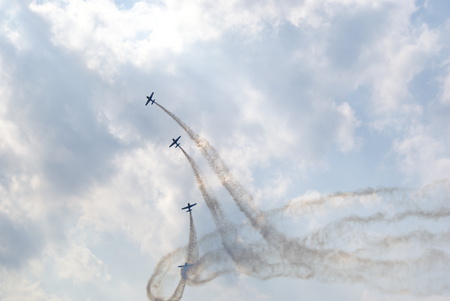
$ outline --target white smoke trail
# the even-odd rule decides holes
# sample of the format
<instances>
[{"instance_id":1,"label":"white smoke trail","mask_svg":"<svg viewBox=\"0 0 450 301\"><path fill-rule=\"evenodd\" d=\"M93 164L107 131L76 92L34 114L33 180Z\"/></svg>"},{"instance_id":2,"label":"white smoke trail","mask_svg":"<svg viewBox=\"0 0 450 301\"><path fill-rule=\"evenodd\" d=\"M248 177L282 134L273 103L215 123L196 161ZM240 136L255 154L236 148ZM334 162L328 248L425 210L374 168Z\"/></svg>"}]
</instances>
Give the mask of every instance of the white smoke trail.
<instances>
[{"instance_id":1,"label":"white smoke trail","mask_svg":"<svg viewBox=\"0 0 450 301\"><path fill-rule=\"evenodd\" d=\"M185 251L185 249L178 249L173 252L168 254L162 258L158 263L152 275L147 284L147 295L149 300L156 301L178 301L182 298L184 290L186 284L186 280L181 277L171 297L167 298L161 297L167 294L166 290L170 286L168 282L173 282L173 279L177 276L170 272L172 272L175 265L174 259L180 256L180 251Z\"/></svg>"},{"instance_id":2,"label":"white smoke trail","mask_svg":"<svg viewBox=\"0 0 450 301\"><path fill-rule=\"evenodd\" d=\"M239 209L245 214L256 233L244 225L237 227L227 221L219 204L208 189L196 164L183 150L193 169L200 189L217 226L217 232L211 234L216 247L204 251L189 276L189 285L200 285L224 273L235 271L262 279L284 276L306 279L311 278L327 282L361 282L384 291L422 295L450 293L450 263L449 219L450 215L449 200L449 181L441 181L417 191L396 188L366 189L360 191L340 193L314 198L303 198L292 201L282 208L264 213L256 207L252 197L235 178L209 142L200 137L176 116L157 104L181 126L195 143L235 202ZM294 223L300 217L306 221L292 237L279 230L281 221L290 217ZM316 211L328 213L329 217L319 224ZM200 246L204 246L208 240L201 240ZM170 262L176 254L164 259ZM354 212L365 212L357 216Z\"/></svg>"},{"instance_id":3,"label":"white smoke trail","mask_svg":"<svg viewBox=\"0 0 450 301\"><path fill-rule=\"evenodd\" d=\"M196 231L194 222L192 214L192 211L189 212L190 224L190 231L188 248L187 255L187 262L190 263L194 263L198 261L199 255L197 239Z\"/></svg>"},{"instance_id":4,"label":"white smoke trail","mask_svg":"<svg viewBox=\"0 0 450 301\"><path fill-rule=\"evenodd\" d=\"M189 213L190 226L189 241L187 248L179 249L163 257L158 264L152 276L149 280L147 286L147 295L150 300L155 301L178 301L182 298L187 281L191 268L185 269L180 269L181 277L171 297L167 298L160 297L165 294L164 293L167 276L170 276L170 271L172 271L175 266L175 262L173 260L175 254L186 253L186 263L195 264L199 261L199 254L196 230L192 214L192 210Z\"/></svg>"},{"instance_id":5,"label":"white smoke trail","mask_svg":"<svg viewBox=\"0 0 450 301\"><path fill-rule=\"evenodd\" d=\"M249 248L237 240L238 234L237 230L233 224L227 219L220 204L211 192L207 183L198 166L195 162L185 151L181 146L180 148L190 164L194 173L198 186L214 220L221 237L223 248L232 259L238 270L255 270L255 265L248 266L249 261L248 259L249 255L254 261L258 261L260 265L259 270L263 269L269 255L266 251L262 253L253 248ZM261 258L262 254L265 258Z\"/></svg>"}]
</instances>

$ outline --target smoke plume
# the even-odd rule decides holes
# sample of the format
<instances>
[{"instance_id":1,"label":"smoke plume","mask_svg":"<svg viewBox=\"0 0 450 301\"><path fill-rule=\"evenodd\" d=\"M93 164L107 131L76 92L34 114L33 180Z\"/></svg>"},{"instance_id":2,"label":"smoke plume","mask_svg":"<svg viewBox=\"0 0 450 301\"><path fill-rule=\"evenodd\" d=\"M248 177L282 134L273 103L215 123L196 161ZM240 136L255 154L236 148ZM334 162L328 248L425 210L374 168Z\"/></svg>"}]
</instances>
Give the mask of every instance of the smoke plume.
<instances>
[{"instance_id":1,"label":"smoke plume","mask_svg":"<svg viewBox=\"0 0 450 301\"><path fill-rule=\"evenodd\" d=\"M333 282L362 283L386 292L425 295L450 293L450 258L448 254L450 245L450 231L449 227L450 209L449 199L450 183L446 180L434 183L419 190L412 190L397 188L372 188L351 192L340 192L328 195L305 196L289 201L284 207L264 212L256 206L253 198L236 179L210 143L198 135L175 115L155 102L163 110L181 126L196 145L237 207L245 216L249 223L233 224L225 215L221 204L214 195L195 161L181 148L193 171L199 189L216 225L215 231L197 241L191 215L191 232L188 246L174 251L161 259L148 283L147 291L150 300L180 300L185 285L201 285L223 274L238 273L261 279L277 277L313 278L320 281ZM170 281L169 273L184 256L194 264L181 279L170 299L164 298L163 286Z\"/></svg>"}]
</instances>

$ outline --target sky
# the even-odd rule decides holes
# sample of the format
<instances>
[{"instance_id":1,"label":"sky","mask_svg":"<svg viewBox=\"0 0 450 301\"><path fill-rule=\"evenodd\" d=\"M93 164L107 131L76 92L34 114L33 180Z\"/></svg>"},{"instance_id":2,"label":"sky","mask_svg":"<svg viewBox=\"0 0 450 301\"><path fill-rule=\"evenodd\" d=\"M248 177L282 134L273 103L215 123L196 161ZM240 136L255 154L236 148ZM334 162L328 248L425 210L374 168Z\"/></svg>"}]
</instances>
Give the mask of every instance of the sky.
<instances>
[{"instance_id":1,"label":"sky","mask_svg":"<svg viewBox=\"0 0 450 301\"><path fill-rule=\"evenodd\" d=\"M230 1L122 0L0 0L0 300L218 300L405 300L450 301L450 2L443 0L317 0L234 0ZM197 204L191 215L179 210L188 202ZM190 260L196 265L182 272L176 266ZM172 138L180 136L181 148L168 148ZM154 91L155 104L145 106L146 96Z\"/></svg>"}]
</instances>

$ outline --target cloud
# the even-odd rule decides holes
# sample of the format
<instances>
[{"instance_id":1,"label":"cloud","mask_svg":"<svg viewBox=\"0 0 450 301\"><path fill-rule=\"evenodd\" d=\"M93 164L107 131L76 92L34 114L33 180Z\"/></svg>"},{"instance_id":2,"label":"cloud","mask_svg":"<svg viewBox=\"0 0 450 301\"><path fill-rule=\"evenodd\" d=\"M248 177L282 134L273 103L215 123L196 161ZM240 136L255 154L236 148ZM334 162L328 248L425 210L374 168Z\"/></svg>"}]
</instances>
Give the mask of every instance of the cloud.
<instances>
[{"instance_id":1,"label":"cloud","mask_svg":"<svg viewBox=\"0 0 450 301\"><path fill-rule=\"evenodd\" d=\"M406 40L400 40L397 36L404 36L401 31L392 33L392 37L381 40L377 47L377 51L380 55L381 63L374 65L371 71L373 78L375 93L375 104L374 109L381 114L388 114L392 112L399 112L402 107L408 107L408 101L410 98L408 84L424 67L428 59L440 50L439 39L437 34L429 30L425 27L419 28L418 32L412 33ZM377 61L374 57L372 61Z\"/></svg>"},{"instance_id":2,"label":"cloud","mask_svg":"<svg viewBox=\"0 0 450 301\"><path fill-rule=\"evenodd\" d=\"M197 42L216 39L226 31L238 28L257 33L262 16L270 14L270 4L252 5L249 9L238 2L234 2L211 5L206 2L186 2L168 1L161 3L136 2L128 9L121 9L112 2L105 0L88 3L79 0L58 3L50 2L34 2L30 3L30 9L48 20L51 25L54 43L75 51L81 52L86 62L87 67L100 72L107 79L118 72L118 67L126 63L131 63L143 67L153 67L157 61L170 59L174 55L180 54Z\"/></svg>"},{"instance_id":3,"label":"cloud","mask_svg":"<svg viewBox=\"0 0 450 301\"><path fill-rule=\"evenodd\" d=\"M420 177L423 182L430 181L429 179L450 178L449 168L447 168L449 163L448 152L448 146L432 133L429 128L423 127L418 127L416 128L412 128L404 139L396 141L394 145L394 151L398 154L400 161L400 166L411 178Z\"/></svg>"},{"instance_id":4,"label":"cloud","mask_svg":"<svg viewBox=\"0 0 450 301\"><path fill-rule=\"evenodd\" d=\"M21 222L10 218L2 212L0 212L0 235L1 239L0 241L1 245L0 250L0 265L9 269L19 269L27 265L28 261L33 258L39 256L44 244L42 240L42 233L37 223Z\"/></svg>"},{"instance_id":5,"label":"cloud","mask_svg":"<svg viewBox=\"0 0 450 301\"><path fill-rule=\"evenodd\" d=\"M144 107L145 96L153 90L157 100L210 140L244 186L255 195L255 203L265 209L284 205L284 201L311 191L355 190L367 186L421 185L449 175L448 144L448 31L445 2L335 0L331 1L231 1L212 4L207 1L30 1L0 1L0 219L3 242L1 249L2 279L11 279L0 290L1 298L23 299L31 294L46 300L124 299L131 292L145 299L145 282L159 258L186 241L186 224L178 208L186 202L201 199L190 169L180 152L167 148L167 141L181 134L178 126L154 106ZM106 245L115 250L126 244L130 254L140 254L149 260L142 264L125 261L135 279L122 275ZM193 144L183 136L182 145L210 179L212 173ZM214 226L210 215L198 213L197 228L201 235ZM227 201L223 209L238 223L244 217ZM215 181L211 186L218 190L218 199L228 197ZM107 238L113 232L124 239ZM274 298L269 290L260 295ZM55 261L66 268L57 271Z\"/></svg>"},{"instance_id":6,"label":"cloud","mask_svg":"<svg viewBox=\"0 0 450 301\"><path fill-rule=\"evenodd\" d=\"M95 256L89 249L83 246L74 244L74 245L69 246L62 256L60 255L55 257L55 263L57 271L57 275L63 279L70 279L76 283L98 281L108 281L110 277L102 261Z\"/></svg>"},{"instance_id":7,"label":"cloud","mask_svg":"<svg viewBox=\"0 0 450 301\"><path fill-rule=\"evenodd\" d=\"M343 103L336 109L342 114L343 120L342 125L338 128L336 138L339 145L339 149L344 152L350 151L358 147L358 139L355 135L355 129L362 123L354 116L354 112L351 108L348 103Z\"/></svg>"},{"instance_id":8,"label":"cloud","mask_svg":"<svg viewBox=\"0 0 450 301\"><path fill-rule=\"evenodd\" d=\"M442 95L440 99L440 101L443 105L448 106L450 105L450 75L448 75L443 79L442 86Z\"/></svg>"},{"instance_id":9,"label":"cloud","mask_svg":"<svg viewBox=\"0 0 450 301\"><path fill-rule=\"evenodd\" d=\"M41 287L39 282L34 282L29 280L25 277L19 273L9 273L6 275L0 272L0 297L2 297L2 300L9 301L19 300L34 301L43 301L47 300L52 301L65 301L70 299L62 297L59 297L54 294L49 294Z\"/></svg>"},{"instance_id":10,"label":"cloud","mask_svg":"<svg viewBox=\"0 0 450 301\"><path fill-rule=\"evenodd\" d=\"M222 274L228 273L234 269L243 274L262 279L284 276L297 277L301 279L315 278L324 281L360 281L386 292L406 292L416 295L445 294L448 288L439 267L449 265L449 257L445 250L437 247L418 250L418 246L428 246L424 242L436 241L438 245L445 242L446 232L432 233L422 228L424 232L404 232L400 229L411 229L406 220L413 218L438 220L448 218L450 213L445 206L449 181L435 183L418 191L409 192L396 188L368 189L362 191L339 193L319 198L313 201L301 201L300 215L305 215L305 209L311 206L325 207L330 203L333 208L337 198L337 204L352 210L359 205L372 207L375 212L368 215L345 214L323 227L318 227L300 239L294 239L274 226L274 218L264 213L256 206L253 198L232 174L226 164L209 142L197 134L178 117L157 103L157 105L163 110L185 131L200 150L210 166L239 209L245 216L258 238L248 237L244 240L239 228L235 227L225 215L222 206L208 186L205 178L195 161L180 147L193 170L200 190L217 227L217 231L201 240L199 245L210 244L208 240L215 235L220 237L222 249L217 248L212 252L203 252L199 259L190 258L194 246L197 255L197 241L193 244L191 238L188 246L184 249L178 249L161 258L147 286L148 297L152 300L162 300L161 294L172 264L184 254L193 266L183 271L179 283L170 300L181 300L185 281L200 285L208 282ZM382 235L384 230L379 229L375 238L369 238L371 225L379 223L391 225L395 223L400 232L393 235L391 226L386 228L387 236ZM385 280L390 269L397 270L393 277L397 280L393 286L391 280ZM363 228L360 233L348 234L356 226ZM424 281L423 275L427 278L434 278L433 283ZM406 250L414 250L413 254L401 255ZM383 206L391 207L388 213L384 213ZM403 246L404 243L417 245L413 248ZM233 264L226 264L226 258L232 259ZM378 202L366 201L371 198L378 199ZM288 206L279 211L284 214ZM344 236L349 235L350 244ZM400 211L393 213L393 207ZM440 225L432 228L442 229ZM411 265L415 272L411 274ZM335 208L332 215L336 216Z\"/></svg>"}]
</instances>

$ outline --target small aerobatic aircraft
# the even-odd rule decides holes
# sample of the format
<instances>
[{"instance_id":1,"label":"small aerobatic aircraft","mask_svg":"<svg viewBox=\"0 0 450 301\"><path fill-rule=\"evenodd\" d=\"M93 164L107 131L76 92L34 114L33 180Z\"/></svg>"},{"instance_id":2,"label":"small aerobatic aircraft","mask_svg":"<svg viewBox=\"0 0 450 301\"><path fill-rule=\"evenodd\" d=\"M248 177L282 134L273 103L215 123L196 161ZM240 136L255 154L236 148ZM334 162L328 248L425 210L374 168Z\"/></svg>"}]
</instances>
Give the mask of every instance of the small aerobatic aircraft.
<instances>
[{"instance_id":1,"label":"small aerobatic aircraft","mask_svg":"<svg viewBox=\"0 0 450 301\"><path fill-rule=\"evenodd\" d=\"M171 147L174 145L177 145L174 147L179 147L180 145L178 142L181 136L179 136L179 137L175 139L173 138L172 137L173 142L168 146Z\"/></svg>"},{"instance_id":2,"label":"small aerobatic aircraft","mask_svg":"<svg viewBox=\"0 0 450 301\"><path fill-rule=\"evenodd\" d=\"M154 104L155 100L156 99L152 99L152 98L154 94L154 92L152 92L150 96L145 96L147 97L147 101L145 105L147 106L150 101L152 105Z\"/></svg>"},{"instance_id":3,"label":"small aerobatic aircraft","mask_svg":"<svg viewBox=\"0 0 450 301\"><path fill-rule=\"evenodd\" d=\"M194 264L188 264L187 262L183 265L179 265L178 267L182 269L186 269Z\"/></svg>"},{"instance_id":4,"label":"small aerobatic aircraft","mask_svg":"<svg viewBox=\"0 0 450 301\"><path fill-rule=\"evenodd\" d=\"M181 210L186 210L186 212L191 212L192 210L191 208L197 204L197 203L192 204L188 203L186 207L181 208Z\"/></svg>"}]
</instances>

